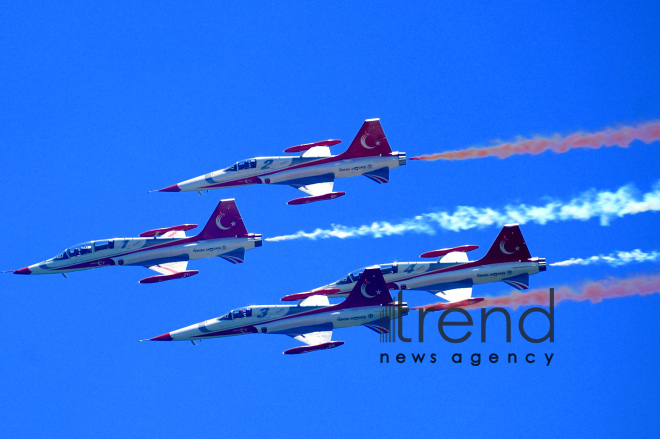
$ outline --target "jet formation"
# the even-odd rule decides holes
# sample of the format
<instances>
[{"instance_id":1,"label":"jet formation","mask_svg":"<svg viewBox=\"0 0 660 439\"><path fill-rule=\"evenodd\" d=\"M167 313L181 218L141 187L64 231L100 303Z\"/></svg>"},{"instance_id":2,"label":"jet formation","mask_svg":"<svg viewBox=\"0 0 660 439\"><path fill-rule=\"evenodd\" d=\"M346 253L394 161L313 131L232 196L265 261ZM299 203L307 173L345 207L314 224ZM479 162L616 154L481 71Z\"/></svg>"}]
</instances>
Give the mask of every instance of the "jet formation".
<instances>
[{"instance_id":1,"label":"jet formation","mask_svg":"<svg viewBox=\"0 0 660 439\"><path fill-rule=\"evenodd\" d=\"M283 152L292 153L301 152L301 156L258 157L238 162L226 168L209 173L160 189L161 192L204 191L257 184L289 185L309 195L291 200L287 204L296 205L337 198L346 194L340 191L333 192L334 179L364 175L379 184L389 182L389 170L406 164L406 153L392 151L378 119L368 119L363 124L358 133L346 151L338 155L331 155L329 146L339 144L340 140L327 140L290 147Z\"/></svg>"},{"instance_id":2,"label":"jet formation","mask_svg":"<svg viewBox=\"0 0 660 439\"><path fill-rule=\"evenodd\" d=\"M531 256L518 224L504 226L486 254L478 260L469 261L466 253L477 249L478 245L464 245L421 253L421 258L439 258L434 262L394 262L356 270L339 280L306 292L286 295L281 301L298 301L297 305L254 305L232 310L223 316L195 324L148 339L154 341L190 341L254 333L287 335L305 344L286 350L284 354L297 354L338 347L345 342L331 339L334 329L356 326L365 326L381 334L391 334L392 320L408 315L409 309L405 303L394 302L388 290L417 290L428 291L440 298L441 302L414 308L432 311L472 305L484 299L472 297L473 285L502 281L518 289L529 289L529 276L546 270L546 259ZM22 275L65 273L109 266L144 266L160 274L141 279L139 283L154 283L193 276L199 271L186 269L190 260L219 256L232 263L243 263L246 251L262 245L262 234L248 233L233 198L220 201L200 234L188 237L185 232L196 228L194 223L149 230L134 238L118 238L97 240L71 246L55 257L12 271ZM338 144L340 140L327 140L286 148L287 153L301 153L299 157L259 157L238 162L229 167L163 188L161 192L203 191L257 184L289 185L309 195L287 202L296 205L337 198L346 193L333 191L334 179L363 175L378 183L388 183L390 170L406 164L406 153L392 151L378 119L367 119L345 153L330 155L330 146ZM329 298L346 297L342 303L330 304Z\"/></svg>"},{"instance_id":3,"label":"jet formation","mask_svg":"<svg viewBox=\"0 0 660 439\"><path fill-rule=\"evenodd\" d=\"M187 270L188 261L218 256L232 263L243 263L245 251L262 245L262 238L260 234L248 233L233 198L220 201L204 228L198 235L186 237L185 231L197 228L196 224L185 224L146 231L134 238L116 238L91 241L69 247L53 258L13 271L16 274L28 275L61 273L65 276L69 272L112 266L143 266L161 274L141 279L139 283L153 283L192 276L198 274L198 270Z\"/></svg>"}]
</instances>

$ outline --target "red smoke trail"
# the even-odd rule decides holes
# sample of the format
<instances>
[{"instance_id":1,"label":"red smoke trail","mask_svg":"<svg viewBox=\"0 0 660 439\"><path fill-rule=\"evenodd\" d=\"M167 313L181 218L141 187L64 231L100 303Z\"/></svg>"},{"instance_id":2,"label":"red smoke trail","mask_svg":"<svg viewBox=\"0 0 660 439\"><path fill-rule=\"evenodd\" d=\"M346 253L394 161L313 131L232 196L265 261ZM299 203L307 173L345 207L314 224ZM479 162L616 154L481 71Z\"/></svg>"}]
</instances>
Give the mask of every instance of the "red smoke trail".
<instances>
[{"instance_id":1,"label":"red smoke trail","mask_svg":"<svg viewBox=\"0 0 660 439\"><path fill-rule=\"evenodd\" d=\"M515 154L539 154L548 150L558 153L563 153L576 148L588 148L595 149L613 146L628 147L633 140L640 140L647 144L660 140L660 120L635 126L626 126L616 129L608 128L602 131L594 133L585 133L579 132L563 137L557 134L550 138L521 139L517 141L488 147L472 147L462 150L445 152L411 157L411 160L426 160L430 161L439 159L452 160L459 160L479 158L493 156L501 158L505 158Z\"/></svg>"},{"instance_id":2,"label":"red smoke trail","mask_svg":"<svg viewBox=\"0 0 660 439\"><path fill-rule=\"evenodd\" d=\"M555 288L555 305L563 301L574 301L578 302L587 301L594 303L600 302L604 299L612 299L638 295L643 296L660 293L660 275L640 275L626 279L612 278L595 282L591 281L586 283L578 290L565 286ZM505 307L515 309L521 306L542 305L549 306L549 288L540 288L523 293L517 291L507 296L486 298L477 305L469 308L494 307Z\"/></svg>"}]
</instances>

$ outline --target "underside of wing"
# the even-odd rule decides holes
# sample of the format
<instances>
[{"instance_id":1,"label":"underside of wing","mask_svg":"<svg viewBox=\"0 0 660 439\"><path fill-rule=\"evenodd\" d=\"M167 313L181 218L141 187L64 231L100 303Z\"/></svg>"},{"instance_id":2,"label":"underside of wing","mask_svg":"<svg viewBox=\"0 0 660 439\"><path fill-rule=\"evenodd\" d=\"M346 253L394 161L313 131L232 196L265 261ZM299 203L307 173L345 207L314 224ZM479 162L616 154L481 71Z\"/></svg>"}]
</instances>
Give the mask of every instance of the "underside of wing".
<instances>
[{"instance_id":1,"label":"underside of wing","mask_svg":"<svg viewBox=\"0 0 660 439\"><path fill-rule=\"evenodd\" d=\"M328 182L324 182L318 183L299 186L294 186L298 189L312 196L318 196L327 194L332 192L333 190L334 181L330 181Z\"/></svg>"},{"instance_id":2,"label":"underside of wing","mask_svg":"<svg viewBox=\"0 0 660 439\"><path fill-rule=\"evenodd\" d=\"M186 278L198 274L198 270L192 270L188 271L187 268L188 261L179 261L175 262L165 263L147 267L150 269L159 273L161 275L148 277L138 281L141 283L156 283L175 279Z\"/></svg>"},{"instance_id":3,"label":"underside of wing","mask_svg":"<svg viewBox=\"0 0 660 439\"><path fill-rule=\"evenodd\" d=\"M472 294L472 287L455 288L447 290L439 291L432 291L435 295L449 302L456 302L471 298Z\"/></svg>"},{"instance_id":4,"label":"underside of wing","mask_svg":"<svg viewBox=\"0 0 660 439\"><path fill-rule=\"evenodd\" d=\"M175 262L160 264L148 267L148 268L161 274L166 275L176 274L181 272L186 271L187 267L188 261L178 261L180 262Z\"/></svg>"},{"instance_id":5,"label":"underside of wing","mask_svg":"<svg viewBox=\"0 0 660 439\"><path fill-rule=\"evenodd\" d=\"M331 342L332 332L330 329L329 331L321 331L304 334L297 335L293 337L297 340L310 346Z\"/></svg>"}]
</instances>

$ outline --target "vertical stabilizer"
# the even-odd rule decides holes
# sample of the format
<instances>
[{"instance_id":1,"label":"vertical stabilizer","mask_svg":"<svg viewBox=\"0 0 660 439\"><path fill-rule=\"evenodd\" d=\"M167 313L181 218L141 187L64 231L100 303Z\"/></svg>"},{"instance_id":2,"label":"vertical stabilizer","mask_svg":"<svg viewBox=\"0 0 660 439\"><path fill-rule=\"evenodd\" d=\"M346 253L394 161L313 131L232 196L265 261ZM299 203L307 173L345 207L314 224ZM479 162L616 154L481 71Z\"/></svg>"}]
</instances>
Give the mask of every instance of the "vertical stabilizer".
<instances>
[{"instance_id":1,"label":"vertical stabilizer","mask_svg":"<svg viewBox=\"0 0 660 439\"><path fill-rule=\"evenodd\" d=\"M479 262L492 264L493 263L511 262L530 259L531 256L521 232L518 224L512 224L508 225L504 225L496 239L487 253Z\"/></svg>"},{"instance_id":2,"label":"vertical stabilizer","mask_svg":"<svg viewBox=\"0 0 660 439\"><path fill-rule=\"evenodd\" d=\"M368 119L363 124L360 130L349 147L341 156L341 158L352 158L374 156L390 154L392 151L380 123L380 119Z\"/></svg>"},{"instance_id":3,"label":"vertical stabilizer","mask_svg":"<svg viewBox=\"0 0 660 439\"><path fill-rule=\"evenodd\" d=\"M234 199L221 200L213 212L210 218L204 228L196 237L198 239L210 239L232 237L241 237L247 235L247 231L236 205Z\"/></svg>"},{"instance_id":4,"label":"vertical stabilizer","mask_svg":"<svg viewBox=\"0 0 660 439\"><path fill-rule=\"evenodd\" d=\"M342 308L360 307L367 306L387 305L391 303L392 299L382 274L379 268L367 268L361 275L357 283L344 302L339 305Z\"/></svg>"}]
</instances>

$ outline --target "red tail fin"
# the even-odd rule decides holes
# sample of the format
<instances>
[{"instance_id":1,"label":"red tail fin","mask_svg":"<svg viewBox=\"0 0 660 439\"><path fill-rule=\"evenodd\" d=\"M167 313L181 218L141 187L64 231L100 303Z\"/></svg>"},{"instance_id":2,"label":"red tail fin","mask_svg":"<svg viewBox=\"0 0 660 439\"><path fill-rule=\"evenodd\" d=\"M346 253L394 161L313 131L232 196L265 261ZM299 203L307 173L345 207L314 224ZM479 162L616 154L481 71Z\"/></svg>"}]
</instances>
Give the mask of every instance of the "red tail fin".
<instances>
[{"instance_id":1,"label":"red tail fin","mask_svg":"<svg viewBox=\"0 0 660 439\"><path fill-rule=\"evenodd\" d=\"M209 239L229 237L238 237L247 235L247 231L234 200L235 199L229 199L225 200L221 200L213 212L210 218L202 231L195 237L199 239Z\"/></svg>"},{"instance_id":2,"label":"red tail fin","mask_svg":"<svg viewBox=\"0 0 660 439\"><path fill-rule=\"evenodd\" d=\"M523 237L518 224L504 225L498 236L485 256L479 261L485 263L493 263L510 262L529 259L531 256Z\"/></svg>"},{"instance_id":3,"label":"red tail fin","mask_svg":"<svg viewBox=\"0 0 660 439\"><path fill-rule=\"evenodd\" d=\"M343 158L351 158L373 156L388 154L392 152L389 144L381 126L379 119L368 119L363 124L360 130L347 150L342 155Z\"/></svg>"},{"instance_id":4,"label":"red tail fin","mask_svg":"<svg viewBox=\"0 0 660 439\"><path fill-rule=\"evenodd\" d=\"M392 302L392 299L380 269L376 268L368 268L364 270L355 286L344 302L339 305L342 308L346 308L381 305L386 305Z\"/></svg>"}]
</instances>

